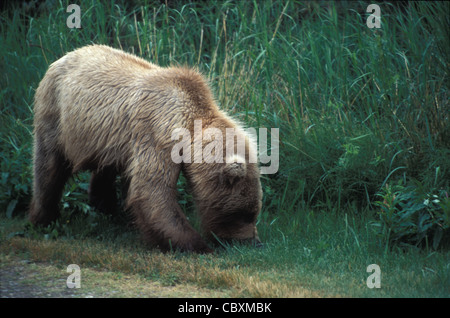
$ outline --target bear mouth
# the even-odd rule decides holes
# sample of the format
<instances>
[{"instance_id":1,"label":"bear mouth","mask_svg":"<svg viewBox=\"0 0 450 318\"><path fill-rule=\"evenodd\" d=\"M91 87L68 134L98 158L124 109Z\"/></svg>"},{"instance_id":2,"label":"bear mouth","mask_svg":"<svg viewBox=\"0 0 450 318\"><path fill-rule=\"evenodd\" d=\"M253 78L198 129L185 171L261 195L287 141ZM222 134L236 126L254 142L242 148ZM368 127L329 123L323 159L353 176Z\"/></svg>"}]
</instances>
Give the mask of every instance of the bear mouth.
<instances>
[{"instance_id":1,"label":"bear mouth","mask_svg":"<svg viewBox=\"0 0 450 318\"><path fill-rule=\"evenodd\" d=\"M212 243L213 243L215 247L222 247L227 248L234 245L241 245L250 246L256 248L263 248L265 245L261 242L259 238L248 238L244 239L228 238L220 238L213 234L213 236Z\"/></svg>"}]
</instances>

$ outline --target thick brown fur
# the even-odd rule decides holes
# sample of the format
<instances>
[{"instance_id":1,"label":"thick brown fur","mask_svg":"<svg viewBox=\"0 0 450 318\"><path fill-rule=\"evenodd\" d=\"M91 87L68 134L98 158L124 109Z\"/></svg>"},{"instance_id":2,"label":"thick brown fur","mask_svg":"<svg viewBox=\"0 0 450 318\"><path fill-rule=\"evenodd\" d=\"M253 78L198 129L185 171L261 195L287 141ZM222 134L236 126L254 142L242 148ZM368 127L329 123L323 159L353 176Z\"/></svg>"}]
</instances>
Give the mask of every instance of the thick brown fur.
<instances>
[{"instance_id":1,"label":"thick brown fur","mask_svg":"<svg viewBox=\"0 0 450 318\"><path fill-rule=\"evenodd\" d=\"M261 208L262 195L257 163L249 163L249 153L257 154L253 140L247 137L240 126L217 107L207 82L197 71L188 68L176 67L163 68L132 55L106 46L92 45L71 52L51 65L36 91L34 110L35 114L34 123L35 142L34 149L34 192L29 216L32 223L47 225L59 216L58 206L64 184L71 175L81 170L93 170L89 192L90 201L100 209L107 212L114 208L115 198L114 182L116 173L122 174L128 182L127 205L146 241L166 250L172 248L186 251L205 252L212 251L200 235L190 225L177 202L177 181L182 168L192 190L205 235L209 238L216 236L223 239L258 240L255 223ZM170 137L174 128L187 128L194 137L194 120L202 119L202 130L213 127L220 129L225 137L225 128L236 128L245 139L246 157L243 163L189 163L175 164L171 158L171 150L175 143Z\"/></svg>"}]
</instances>

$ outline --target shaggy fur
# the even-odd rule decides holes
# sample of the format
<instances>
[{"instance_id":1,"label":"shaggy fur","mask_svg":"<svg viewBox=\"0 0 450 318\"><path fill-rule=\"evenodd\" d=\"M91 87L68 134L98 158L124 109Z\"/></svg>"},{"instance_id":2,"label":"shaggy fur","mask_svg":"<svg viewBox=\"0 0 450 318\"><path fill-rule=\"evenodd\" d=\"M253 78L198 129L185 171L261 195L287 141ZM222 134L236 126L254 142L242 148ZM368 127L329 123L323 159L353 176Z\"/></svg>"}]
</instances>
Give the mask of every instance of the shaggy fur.
<instances>
[{"instance_id":1,"label":"shaggy fur","mask_svg":"<svg viewBox=\"0 0 450 318\"><path fill-rule=\"evenodd\" d=\"M260 209L262 195L257 164L249 162L249 153L256 155L255 143L244 134L240 126L217 107L207 83L199 73L192 69L175 67L163 68L121 51L105 46L92 45L69 53L51 65L36 92L34 109L35 113L34 124L35 141L34 148L34 193L30 210L30 220L35 224L49 224L59 216L58 206L64 184L71 175L81 170L93 170L89 194L91 203L106 213L114 209L115 199L114 179L118 172L128 180L127 205L146 241L166 250L172 248L188 251L203 252L212 251L201 237L188 222L177 202L177 179L182 168L191 188L202 223L204 234L208 237L216 236L223 239L258 240L255 224ZM225 128L235 128L245 137L246 157L244 163L214 163L187 163L175 164L171 158L171 150L176 142L171 140L171 132L178 127L188 128L194 140L194 120L202 119L202 129L213 127L221 130L225 138Z\"/></svg>"}]
</instances>

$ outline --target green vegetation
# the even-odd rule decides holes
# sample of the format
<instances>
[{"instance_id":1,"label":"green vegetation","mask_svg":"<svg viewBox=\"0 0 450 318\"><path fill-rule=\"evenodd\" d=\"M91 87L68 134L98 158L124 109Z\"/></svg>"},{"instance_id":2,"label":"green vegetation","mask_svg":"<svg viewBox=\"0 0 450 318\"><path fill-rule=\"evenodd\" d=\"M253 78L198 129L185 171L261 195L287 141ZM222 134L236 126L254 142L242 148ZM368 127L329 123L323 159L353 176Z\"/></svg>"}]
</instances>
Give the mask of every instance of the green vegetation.
<instances>
[{"instance_id":1,"label":"green vegetation","mask_svg":"<svg viewBox=\"0 0 450 318\"><path fill-rule=\"evenodd\" d=\"M143 1L80 1L82 29L69 29L66 25L68 1L48 1L30 8L16 2L0 14L0 148L1 166L0 189L0 251L5 259L14 253L35 261L53 262L63 267L73 263L120 273L135 274L167 284L190 284L216 290L227 290L226 295L262 297L331 296L383 297L450 297L450 274L449 230L450 224L450 152L449 61L450 51L449 2L417 2L402 6L381 2L381 29L369 29L366 25L368 2L238 1L172 2L168 5ZM160 65L187 65L197 67L209 78L219 105L250 127L280 128L280 168L277 174L262 176L264 199L258 229L266 248L258 249L235 245L208 256L164 254L142 247L125 214L107 218L86 205L88 173L81 173L67 184L61 204L63 217L47 229L36 229L26 223L25 214L32 193L32 111L34 91L49 65L67 52L90 43L105 44L134 53ZM379 264L382 272L381 289L369 289L365 283L368 264ZM191 196L183 190L185 181L180 179L180 204L196 225Z\"/></svg>"}]
</instances>

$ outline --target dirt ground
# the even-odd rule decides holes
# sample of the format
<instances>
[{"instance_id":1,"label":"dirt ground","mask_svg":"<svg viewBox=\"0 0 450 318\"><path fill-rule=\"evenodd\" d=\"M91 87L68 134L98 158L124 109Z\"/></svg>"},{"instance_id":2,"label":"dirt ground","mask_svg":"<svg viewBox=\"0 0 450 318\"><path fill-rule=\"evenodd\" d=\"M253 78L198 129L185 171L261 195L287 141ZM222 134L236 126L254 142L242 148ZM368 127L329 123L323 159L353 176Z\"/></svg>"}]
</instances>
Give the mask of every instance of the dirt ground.
<instances>
[{"instance_id":1,"label":"dirt ground","mask_svg":"<svg viewBox=\"0 0 450 318\"><path fill-rule=\"evenodd\" d=\"M227 291L217 291L186 284L180 284L172 286L165 286L158 282L153 281L134 275L115 273L92 269L81 269L81 288L67 288L67 279L70 274L66 270L51 264L35 263L28 261L2 257L2 262L0 266L0 298L111 298L115 297L122 298L152 298L189 297L193 298L200 297L227 297Z\"/></svg>"}]
</instances>

